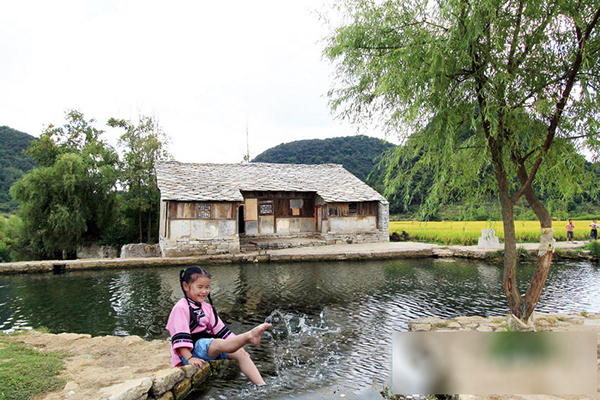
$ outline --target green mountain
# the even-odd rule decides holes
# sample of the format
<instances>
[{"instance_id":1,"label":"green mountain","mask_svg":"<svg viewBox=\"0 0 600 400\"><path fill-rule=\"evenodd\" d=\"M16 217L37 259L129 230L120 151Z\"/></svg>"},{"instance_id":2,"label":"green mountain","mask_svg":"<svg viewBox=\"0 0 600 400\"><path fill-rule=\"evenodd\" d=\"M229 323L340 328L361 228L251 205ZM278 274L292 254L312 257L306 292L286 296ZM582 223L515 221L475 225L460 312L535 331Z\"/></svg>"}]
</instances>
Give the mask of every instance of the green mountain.
<instances>
[{"instance_id":1,"label":"green mountain","mask_svg":"<svg viewBox=\"0 0 600 400\"><path fill-rule=\"evenodd\" d=\"M252 162L304 164L319 164L330 163L341 164L349 171L380 193L385 192L384 171L375 169L383 152L395 147L395 145L380 139L364 136L348 136L339 138L304 140L280 144L265 151L254 158ZM494 196L475 207L468 207L461 201L446 205L434 214L427 216L431 220L501 220L500 205ZM578 195L567 202L554 200L547 187L545 195L540 199L550 205L553 215L559 219L593 219L600 215L600 208L589 194ZM391 215L402 218L417 219L423 218L418 209L427 196L428 183L431 178L425 174L421 177L424 183L412 191L412 202L406 206L400 196L387 196ZM522 220L535 220L536 216L523 200L515 206L516 218ZM588 165L588 167L593 168L600 178L600 164Z\"/></svg>"},{"instance_id":2,"label":"green mountain","mask_svg":"<svg viewBox=\"0 0 600 400\"><path fill-rule=\"evenodd\" d=\"M29 156L24 154L23 151L28 148L29 144L36 138L28 134L10 128L6 126L0 126L0 212L5 213L11 213L16 209L17 203L13 201L10 195L9 190L12 184L24 174L37 166L33 159Z\"/></svg>"},{"instance_id":3,"label":"green mountain","mask_svg":"<svg viewBox=\"0 0 600 400\"><path fill-rule=\"evenodd\" d=\"M326 139L301 140L282 144L269 149L255 157L251 162L306 164L321 164L330 163L341 164L346 169L360 179L366 182L369 175L374 169L377 164L382 153L396 145L379 139L361 135L343 137Z\"/></svg>"}]
</instances>

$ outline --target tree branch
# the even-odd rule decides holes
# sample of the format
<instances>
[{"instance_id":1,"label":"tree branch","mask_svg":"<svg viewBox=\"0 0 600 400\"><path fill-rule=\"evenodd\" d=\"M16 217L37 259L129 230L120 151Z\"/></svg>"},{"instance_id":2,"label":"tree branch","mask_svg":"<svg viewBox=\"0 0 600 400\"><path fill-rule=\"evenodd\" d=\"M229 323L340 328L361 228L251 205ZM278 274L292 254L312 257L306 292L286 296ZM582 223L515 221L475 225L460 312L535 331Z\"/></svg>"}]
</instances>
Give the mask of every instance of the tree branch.
<instances>
[{"instance_id":1,"label":"tree branch","mask_svg":"<svg viewBox=\"0 0 600 400\"><path fill-rule=\"evenodd\" d=\"M568 99L570 95L583 61L583 52L588 39L592 31L597 24L600 17L600 8L598 8L593 19L588 26L584 35L581 39L578 39L578 51L575 59L573 62L568 78L560 99L555 106L555 112L551 119L543 146L528 175L526 180L521 179L522 187L513 197L518 196L522 196L531 184L542 162L543 158L547 153L554 139L558 125L564 111ZM524 172L524 163L522 166Z\"/></svg>"},{"instance_id":2,"label":"tree branch","mask_svg":"<svg viewBox=\"0 0 600 400\"><path fill-rule=\"evenodd\" d=\"M521 28L522 15L523 9L523 1L520 0L517 13L517 20L515 30L514 28L513 38L511 42L511 46L508 57L507 70L508 74L512 74L515 68L514 61L514 56L518 42L519 37Z\"/></svg>"}]
</instances>

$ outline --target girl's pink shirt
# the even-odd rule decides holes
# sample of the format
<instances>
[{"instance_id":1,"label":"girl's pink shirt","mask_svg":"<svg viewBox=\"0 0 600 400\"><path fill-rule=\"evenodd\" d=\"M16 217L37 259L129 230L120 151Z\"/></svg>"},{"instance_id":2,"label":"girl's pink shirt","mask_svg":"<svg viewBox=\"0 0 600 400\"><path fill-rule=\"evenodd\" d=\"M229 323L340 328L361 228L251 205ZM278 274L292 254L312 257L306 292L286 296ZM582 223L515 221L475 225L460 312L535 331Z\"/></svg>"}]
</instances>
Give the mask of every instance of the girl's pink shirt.
<instances>
[{"instance_id":1,"label":"girl's pink shirt","mask_svg":"<svg viewBox=\"0 0 600 400\"><path fill-rule=\"evenodd\" d=\"M211 305L205 302L201 303L201 308L204 313L203 317L199 318L199 325L191 333L189 328L190 318L190 313L188 303L185 298L181 298L174 306L170 314L166 328L172 337L178 333L186 333L190 334L204 331L209 334L215 335L221 331L225 326L220 317L217 322ZM172 344L171 349L171 364L173 367L182 365L179 355L175 350L181 347L186 347L192 350L193 346L192 342L185 341ZM228 335L224 335L223 339L233 335L233 332ZM191 304L192 309L197 309L196 305Z\"/></svg>"}]
</instances>

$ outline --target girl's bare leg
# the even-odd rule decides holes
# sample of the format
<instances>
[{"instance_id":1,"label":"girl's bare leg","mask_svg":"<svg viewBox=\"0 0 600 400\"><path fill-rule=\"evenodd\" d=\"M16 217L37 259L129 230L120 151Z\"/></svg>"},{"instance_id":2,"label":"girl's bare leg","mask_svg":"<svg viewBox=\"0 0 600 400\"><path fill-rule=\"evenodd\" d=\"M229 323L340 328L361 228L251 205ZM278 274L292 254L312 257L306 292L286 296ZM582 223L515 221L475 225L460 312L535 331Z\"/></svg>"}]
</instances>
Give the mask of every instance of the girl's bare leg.
<instances>
[{"instance_id":1,"label":"girl's bare leg","mask_svg":"<svg viewBox=\"0 0 600 400\"><path fill-rule=\"evenodd\" d=\"M272 326L270 323L264 323L259 325L251 330L239 335L229 337L225 339L214 339L207 350L207 355L210 357L215 357L221 353L234 353L245 345L250 343L257 346L260 342L260 338L263 332Z\"/></svg>"},{"instance_id":2,"label":"girl's bare leg","mask_svg":"<svg viewBox=\"0 0 600 400\"><path fill-rule=\"evenodd\" d=\"M228 356L229 358L237 361L241 371L247 376L250 381L257 385L265 385L265 382L262 377L260 373L247 352L242 348L237 351L233 353L229 353Z\"/></svg>"}]
</instances>

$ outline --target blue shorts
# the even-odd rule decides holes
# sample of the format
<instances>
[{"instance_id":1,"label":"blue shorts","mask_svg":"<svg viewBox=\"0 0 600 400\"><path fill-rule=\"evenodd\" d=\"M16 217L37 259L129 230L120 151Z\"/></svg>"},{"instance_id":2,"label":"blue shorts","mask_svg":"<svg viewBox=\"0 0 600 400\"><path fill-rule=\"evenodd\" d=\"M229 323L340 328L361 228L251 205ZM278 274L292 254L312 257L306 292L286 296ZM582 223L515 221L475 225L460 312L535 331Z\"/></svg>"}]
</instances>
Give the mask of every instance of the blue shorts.
<instances>
[{"instance_id":1,"label":"blue shorts","mask_svg":"<svg viewBox=\"0 0 600 400\"><path fill-rule=\"evenodd\" d=\"M212 338L204 338L202 339L198 339L194 346L194 349L192 350L192 354L194 357L202 359L207 361L223 359L228 359L227 353L221 353L214 357L208 357L207 352L210 345L214 339Z\"/></svg>"}]
</instances>

